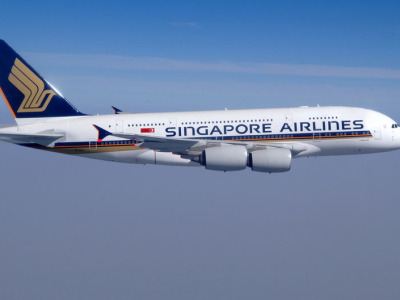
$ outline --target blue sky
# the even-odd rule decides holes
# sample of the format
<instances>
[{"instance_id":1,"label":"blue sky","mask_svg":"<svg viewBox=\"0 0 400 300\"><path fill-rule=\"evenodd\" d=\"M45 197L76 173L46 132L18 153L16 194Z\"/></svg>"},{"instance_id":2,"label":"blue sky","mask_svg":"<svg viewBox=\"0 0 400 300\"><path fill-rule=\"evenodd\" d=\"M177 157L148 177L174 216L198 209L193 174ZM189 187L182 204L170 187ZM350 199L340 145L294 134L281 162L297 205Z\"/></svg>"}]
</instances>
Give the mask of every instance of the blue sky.
<instances>
[{"instance_id":1,"label":"blue sky","mask_svg":"<svg viewBox=\"0 0 400 300\"><path fill-rule=\"evenodd\" d=\"M213 2L165 2L161 1L127 2L85 1L45 2L27 2L22 5L11 2L5 3L3 10L12 12L0 20L1 36L64 93L78 108L88 113L108 113L103 105L112 98L112 104L133 111L163 111L220 109L226 107L233 109L309 105L338 105L361 106L379 110L386 114L392 112L392 105L399 96L400 63L398 56L400 33L398 19L399 4L394 1L355 1L349 2L291 1ZM101 92L94 87L103 82ZM131 67L120 67L127 62L131 62ZM132 65L132 62L142 62L142 66ZM98 106L93 103L94 99L101 100ZM258 71L245 71L247 67Z\"/></svg>"},{"instance_id":2,"label":"blue sky","mask_svg":"<svg viewBox=\"0 0 400 300\"><path fill-rule=\"evenodd\" d=\"M161 1L129 2L116 2L111 5L106 1L84 2L66 1L33 3L28 1L22 5L7 1L2 11L18 11L1 19L1 36L20 53L84 55L92 57L92 68L80 62L71 63L68 58L49 60L45 54L39 62L27 55L27 59L42 72L55 77L62 74L90 76L93 82L119 77L130 78L133 87L139 85L133 80L144 79L140 84L152 91L158 80L175 85L183 81L195 84L204 83L198 90L207 90L208 84L223 82L227 89L240 83L259 84L246 88L255 90L252 96L245 92L242 97L259 97L253 101L254 107L310 105L322 104L362 106L361 100L367 94L376 94L374 99L365 99L368 107L390 111L386 102L398 97L398 84L400 64L398 57L400 30L397 18L400 5L394 1L354 1L350 3L339 1L324 3L317 1L254 1L247 3L241 1L233 3L221 1L203 2L182 1L170 3ZM384 73L396 72L395 80L377 78L359 78L345 69L340 73L349 74L350 78L322 76L294 76L289 72L280 74L216 71L221 61L232 65L245 64L271 64L284 65L291 69L307 65L323 67L360 68L383 69ZM162 59L183 62L195 62L196 66L180 70L172 68L151 71L145 68L131 68L124 72L104 63L104 58L114 56L122 56L128 59ZM223 106L242 109L241 98L228 96L228 100L221 100L221 95L213 97L208 94L203 99L195 89L191 97L163 92L158 95L159 100L170 101L180 96L193 103L200 101L204 103L204 109L217 109ZM337 94L319 103L322 93L314 97L292 87L299 84L312 90L317 90L326 85L334 87ZM56 77L57 85L72 102L76 98L75 89ZM368 89L352 101L343 98L342 90L347 88ZM293 94L289 94L283 99L273 95L268 98L269 90L264 89L268 85L280 90L293 90ZM189 106L172 103L171 110L203 109L199 105ZM124 101L118 96L115 105L134 106L128 97ZM133 97L141 99L152 97L145 93L139 94L132 91ZM212 70L200 71L202 65L217 64ZM126 90L126 86L113 85L110 90ZM297 94L302 94L308 98L295 100ZM86 96L99 97L93 91ZM377 73L372 69L367 77ZM146 110L146 106L138 109Z\"/></svg>"},{"instance_id":3,"label":"blue sky","mask_svg":"<svg viewBox=\"0 0 400 300\"><path fill-rule=\"evenodd\" d=\"M223 174L202 169L115 164L37 151L3 143L0 147L0 299L7 299L279 299L398 299L400 260L398 170L400 166L397 152L360 156L295 159L290 173L270 175L247 171ZM395 1L114 1L8 1L1 4L0 36L84 113L112 113L111 105L132 112L178 111L333 105L358 106L380 111L400 122L400 3ZM0 101L0 123L14 123L5 101Z\"/></svg>"},{"instance_id":4,"label":"blue sky","mask_svg":"<svg viewBox=\"0 0 400 300\"><path fill-rule=\"evenodd\" d=\"M217 1L176 1L172 3L163 1L125 2L118 1L111 5L106 1L81 1L35 2L24 1L18 5L10 2L3 4L3 11L10 11L12 15L2 18L3 37L17 48L29 45L29 52L48 52L48 45L52 44L51 51L58 52L96 54L112 54L134 56L161 56L175 59L254 61L303 64L318 64L398 68L399 64L395 49L398 43L400 29L397 20L399 5L396 1L352 1L351 3L343 1L326 2L314 1L254 1L250 3ZM13 16L17 16L18 23L13 22ZM15 15L11 12L18 10Z\"/></svg>"}]
</instances>

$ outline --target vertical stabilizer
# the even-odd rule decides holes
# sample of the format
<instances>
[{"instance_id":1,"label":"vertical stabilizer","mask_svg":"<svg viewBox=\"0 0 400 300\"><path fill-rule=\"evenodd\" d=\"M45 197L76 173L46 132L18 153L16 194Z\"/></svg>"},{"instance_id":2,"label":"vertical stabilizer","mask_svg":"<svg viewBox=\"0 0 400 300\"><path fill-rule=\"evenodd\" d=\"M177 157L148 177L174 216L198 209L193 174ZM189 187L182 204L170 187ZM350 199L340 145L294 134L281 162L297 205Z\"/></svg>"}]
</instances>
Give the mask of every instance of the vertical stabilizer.
<instances>
[{"instance_id":1,"label":"vertical stabilizer","mask_svg":"<svg viewBox=\"0 0 400 300\"><path fill-rule=\"evenodd\" d=\"M85 115L80 112L71 104L37 72L18 54L2 40L0 40L0 90L15 119L33 118L31 119L74 116L80 116Z\"/></svg>"}]
</instances>

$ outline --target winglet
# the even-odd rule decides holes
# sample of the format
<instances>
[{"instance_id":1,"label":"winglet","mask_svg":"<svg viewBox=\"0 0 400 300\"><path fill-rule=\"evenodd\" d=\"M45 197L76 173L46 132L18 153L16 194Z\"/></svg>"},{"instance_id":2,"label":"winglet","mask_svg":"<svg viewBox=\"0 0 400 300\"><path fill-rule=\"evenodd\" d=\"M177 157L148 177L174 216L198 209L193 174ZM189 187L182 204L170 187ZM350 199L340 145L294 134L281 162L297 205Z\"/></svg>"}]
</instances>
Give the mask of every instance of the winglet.
<instances>
[{"instance_id":1,"label":"winglet","mask_svg":"<svg viewBox=\"0 0 400 300\"><path fill-rule=\"evenodd\" d=\"M110 135L112 135L112 133L94 124L92 124L98 132L98 138L97 142L99 143L106 137Z\"/></svg>"},{"instance_id":2,"label":"winglet","mask_svg":"<svg viewBox=\"0 0 400 300\"><path fill-rule=\"evenodd\" d=\"M119 114L123 112L124 111L122 111L119 109L113 106L111 106L115 113L115 114Z\"/></svg>"}]
</instances>

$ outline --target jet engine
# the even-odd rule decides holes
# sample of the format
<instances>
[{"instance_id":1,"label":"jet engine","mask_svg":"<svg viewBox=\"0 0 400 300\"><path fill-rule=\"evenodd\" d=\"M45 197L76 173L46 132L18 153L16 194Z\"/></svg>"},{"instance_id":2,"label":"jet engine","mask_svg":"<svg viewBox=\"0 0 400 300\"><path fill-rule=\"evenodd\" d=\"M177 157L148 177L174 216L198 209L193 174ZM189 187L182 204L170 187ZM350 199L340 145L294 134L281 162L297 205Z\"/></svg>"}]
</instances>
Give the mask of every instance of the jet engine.
<instances>
[{"instance_id":1,"label":"jet engine","mask_svg":"<svg viewBox=\"0 0 400 300\"><path fill-rule=\"evenodd\" d=\"M245 146L237 145L239 146L233 145L235 146L227 146L208 148L202 151L202 155L200 157L200 164L204 165L206 169L210 170L223 171L233 171L244 170L247 166L248 154L247 150Z\"/></svg>"},{"instance_id":2,"label":"jet engine","mask_svg":"<svg viewBox=\"0 0 400 300\"><path fill-rule=\"evenodd\" d=\"M249 153L249 159L248 163L252 170L252 171L273 173L286 172L290 170L292 157L290 149L278 148L271 148L264 150L259 150Z\"/></svg>"}]
</instances>

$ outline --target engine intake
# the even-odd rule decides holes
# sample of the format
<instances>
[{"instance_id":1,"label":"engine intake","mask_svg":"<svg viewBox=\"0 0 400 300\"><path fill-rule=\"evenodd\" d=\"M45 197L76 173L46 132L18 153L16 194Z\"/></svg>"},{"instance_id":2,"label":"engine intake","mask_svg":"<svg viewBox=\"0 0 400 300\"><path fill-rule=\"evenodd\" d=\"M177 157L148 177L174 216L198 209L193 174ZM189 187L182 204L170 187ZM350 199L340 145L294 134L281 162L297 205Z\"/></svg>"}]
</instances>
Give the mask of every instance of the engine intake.
<instances>
[{"instance_id":1,"label":"engine intake","mask_svg":"<svg viewBox=\"0 0 400 300\"><path fill-rule=\"evenodd\" d=\"M204 149L200 158L200 163L205 166L205 168L209 170L224 171L235 171L242 170L246 169L248 157L248 153L245 146L224 146L220 147L216 147Z\"/></svg>"},{"instance_id":2,"label":"engine intake","mask_svg":"<svg viewBox=\"0 0 400 300\"><path fill-rule=\"evenodd\" d=\"M273 173L286 172L290 170L292 157L290 149L278 148L272 148L270 149L254 151L249 154L249 165L252 169L252 171Z\"/></svg>"}]
</instances>

